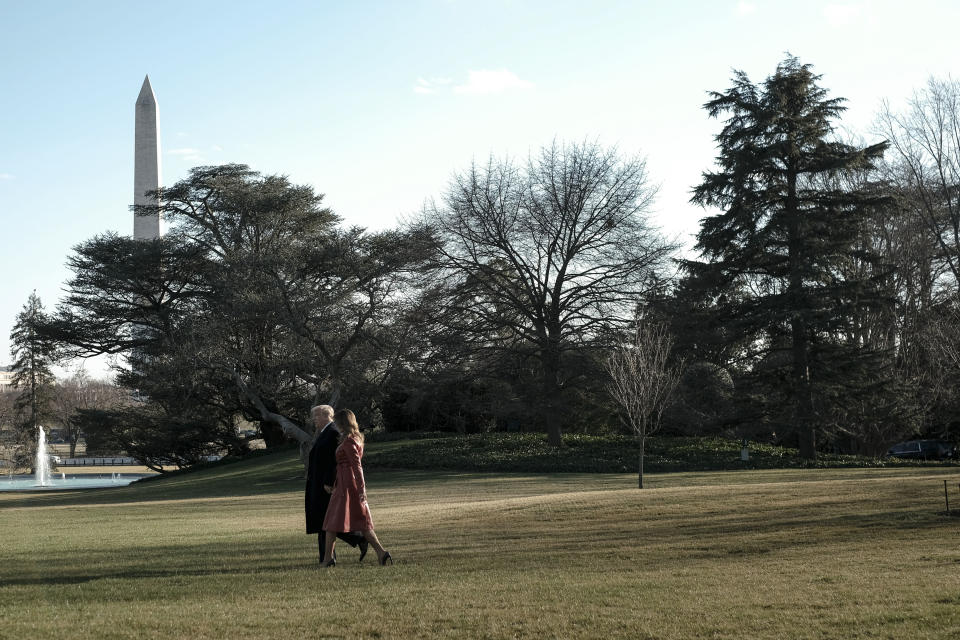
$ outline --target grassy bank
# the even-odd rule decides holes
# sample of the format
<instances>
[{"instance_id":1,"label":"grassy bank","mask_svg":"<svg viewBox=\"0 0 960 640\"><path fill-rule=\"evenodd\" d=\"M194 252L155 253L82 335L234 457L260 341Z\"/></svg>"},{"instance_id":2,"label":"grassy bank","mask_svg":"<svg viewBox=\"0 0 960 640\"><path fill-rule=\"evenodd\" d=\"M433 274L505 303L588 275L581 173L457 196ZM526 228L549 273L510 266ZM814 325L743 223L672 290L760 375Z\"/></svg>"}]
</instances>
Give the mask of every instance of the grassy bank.
<instances>
[{"instance_id":1,"label":"grassy bank","mask_svg":"<svg viewBox=\"0 0 960 640\"><path fill-rule=\"evenodd\" d=\"M563 448L548 446L545 435L530 433L501 433L462 435L431 433L413 434L374 434L365 458L365 464L387 468L467 470L471 471L625 473L638 469L639 444L636 438L624 436L565 435ZM800 457L796 449L753 443L749 445L750 459L742 462L740 442L718 438L653 437L648 439L645 460L645 471L656 473L687 471L748 470L768 469L884 467L931 465L940 464L822 453L814 464Z\"/></svg>"},{"instance_id":2,"label":"grassy bank","mask_svg":"<svg viewBox=\"0 0 960 640\"><path fill-rule=\"evenodd\" d=\"M116 489L56 494L0 494L0 628L4 637L111 638L594 638L955 638L960 631L960 552L957 545L960 519L943 516L943 479L948 479L958 505L956 468L777 470L650 474L646 491L634 490L632 474L501 474L368 470L369 495L378 532L398 560L394 568L355 563L356 552L342 547L340 565L328 571L316 568L314 538L302 534L302 470L290 452Z\"/></svg>"}]
</instances>

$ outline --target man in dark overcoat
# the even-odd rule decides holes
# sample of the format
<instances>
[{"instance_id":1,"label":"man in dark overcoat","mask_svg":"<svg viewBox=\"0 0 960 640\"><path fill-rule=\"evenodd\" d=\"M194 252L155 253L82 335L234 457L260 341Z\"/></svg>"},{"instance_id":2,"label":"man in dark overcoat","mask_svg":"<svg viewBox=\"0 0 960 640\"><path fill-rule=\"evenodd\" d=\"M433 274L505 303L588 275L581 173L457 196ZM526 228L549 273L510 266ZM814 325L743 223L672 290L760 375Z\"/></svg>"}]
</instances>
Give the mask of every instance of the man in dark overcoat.
<instances>
[{"instance_id":1,"label":"man in dark overcoat","mask_svg":"<svg viewBox=\"0 0 960 640\"><path fill-rule=\"evenodd\" d=\"M310 410L316 432L315 438L309 454L305 494L306 534L318 534L319 559L322 564L324 552L324 534L322 527L331 496L336 475L336 460L335 453L339 443L339 433L333 420L334 410L330 405L317 405ZM346 532L335 535L352 546L360 549L361 562L368 551L368 544L361 534Z\"/></svg>"}]
</instances>

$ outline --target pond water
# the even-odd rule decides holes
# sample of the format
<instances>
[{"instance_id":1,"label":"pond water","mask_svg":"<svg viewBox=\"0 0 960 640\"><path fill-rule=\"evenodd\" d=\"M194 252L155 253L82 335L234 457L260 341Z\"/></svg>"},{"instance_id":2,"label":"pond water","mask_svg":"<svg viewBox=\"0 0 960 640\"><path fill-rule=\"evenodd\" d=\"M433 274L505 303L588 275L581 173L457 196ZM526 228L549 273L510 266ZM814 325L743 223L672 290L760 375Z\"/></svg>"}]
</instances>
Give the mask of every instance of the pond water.
<instances>
[{"instance_id":1,"label":"pond water","mask_svg":"<svg viewBox=\"0 0 960 640\"><path fill-rule=\"evenodd\" d=\"M86 474L68 475L56 473L52 473L42 486L35 475L24 475L0 476L0 491L48 491L103 488L125 486L150 474L126 474L122 473L100 474Z\"/></svg>"}]
</instances>

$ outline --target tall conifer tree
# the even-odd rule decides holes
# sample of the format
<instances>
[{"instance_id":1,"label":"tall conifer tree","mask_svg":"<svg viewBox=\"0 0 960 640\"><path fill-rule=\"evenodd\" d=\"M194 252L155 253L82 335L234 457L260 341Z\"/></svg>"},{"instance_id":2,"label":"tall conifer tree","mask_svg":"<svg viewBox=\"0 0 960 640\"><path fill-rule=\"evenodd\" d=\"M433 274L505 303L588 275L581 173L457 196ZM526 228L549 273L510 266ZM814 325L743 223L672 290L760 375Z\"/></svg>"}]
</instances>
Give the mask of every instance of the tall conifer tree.
<instances>
[{"instance_id":1,"label":"tall conifer tree","mask_svg":"<svg viewBox=\"0 0 960 640\"><path fill-rule=\"evenodd\" d=\"M33 292L17 317L14 327L10 335L12 357L13 385L19 392L15 405L22 418L21 422L22 428L35 434L37 427L49 413L49 406L51 399L51 390L55 380L51 368L54 361L54 350L51 342L45 339L38 333L38 329L47 319L44 309L39 297Z\"/></svg>"},{"instance_id":2,"label":"tall conifer tree","mask_svg":"<svg viewBox=\"0 0 960 640\"><path fill-rule=\"evenodd\" d=\"M820 77L793 57L787 57L763 83L755 86L743 71L735 72L733 86L724 93L713 92L705 107L711 117L728 116L716 138L719 150L716 169L704 173L702 182L695 188L692 202L721 211L703 219L696 246L702 260L685 263L692 280L718 298L717 321L731 339L746 340L755 372L781 367L779 385L786 388L790 406L785 417L797 428L801 455L815 459L818 417L829 411L830 394L816 391L839 377L839 370L857 359L840 338L856 307L874 301L869 282L855 282L841 278L837 266L850 258L864 215L884 200L881 195L844 187L843 175L868 168L883 155L886 143L857 148L835 138L833 124L845 109L842 98L832 98L818 84Z\"/></svg>"}]
</instances>

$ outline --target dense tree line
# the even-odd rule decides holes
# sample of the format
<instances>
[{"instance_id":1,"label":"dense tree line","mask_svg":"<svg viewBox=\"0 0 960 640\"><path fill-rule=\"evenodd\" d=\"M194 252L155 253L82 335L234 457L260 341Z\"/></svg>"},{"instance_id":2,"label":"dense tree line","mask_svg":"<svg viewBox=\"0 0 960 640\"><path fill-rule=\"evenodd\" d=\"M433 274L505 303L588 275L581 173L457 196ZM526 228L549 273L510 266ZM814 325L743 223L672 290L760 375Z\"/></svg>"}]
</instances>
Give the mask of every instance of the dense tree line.
<instances>
[{"instance_id":1,"label":"dense tree line","mask_svg":"<svg viewBox=\"0 0 960 640\"><path fill-rule=\"evenodd\" d=\"M493 158L454 175L440 200L397 229L376 233L345 225L312 188L236 165L198 168L158 196L170 231L155 242L104 234L76 246L67 296L38 330L60 357L120 354L116 380L132 400L109 407L81 407L75 422L95 437L157 466L166 461L188 465L213 452L245 453L251 439L237 427L252 422L269 447L305 436L299 425L311 404L322 401L355 408L364 423L394 430L539 430L558 446L565 430L598 431L637 427L608 394L610 353L627 354L646 323L669 329L670 352L656 365L682 373L671 401L655 413L665 429L680 433L720 433L797 445L808 458L827 448L876 454L897 439L915 434L956 436L958 403L949 389L955 371L960 252L958 84L937 81L920 91L904 114L886 106L872 145L843 139L837 132L844 105L821 86L811 67L789 57L762 84L736 72L731 89L711 94L705 110L722 121L716 164L693 189L693 201L705 207L694 258L682 259L648 219L655 192L644 161L595 144L554 143L520 163Z\"/></svg>"}]
</instances>

